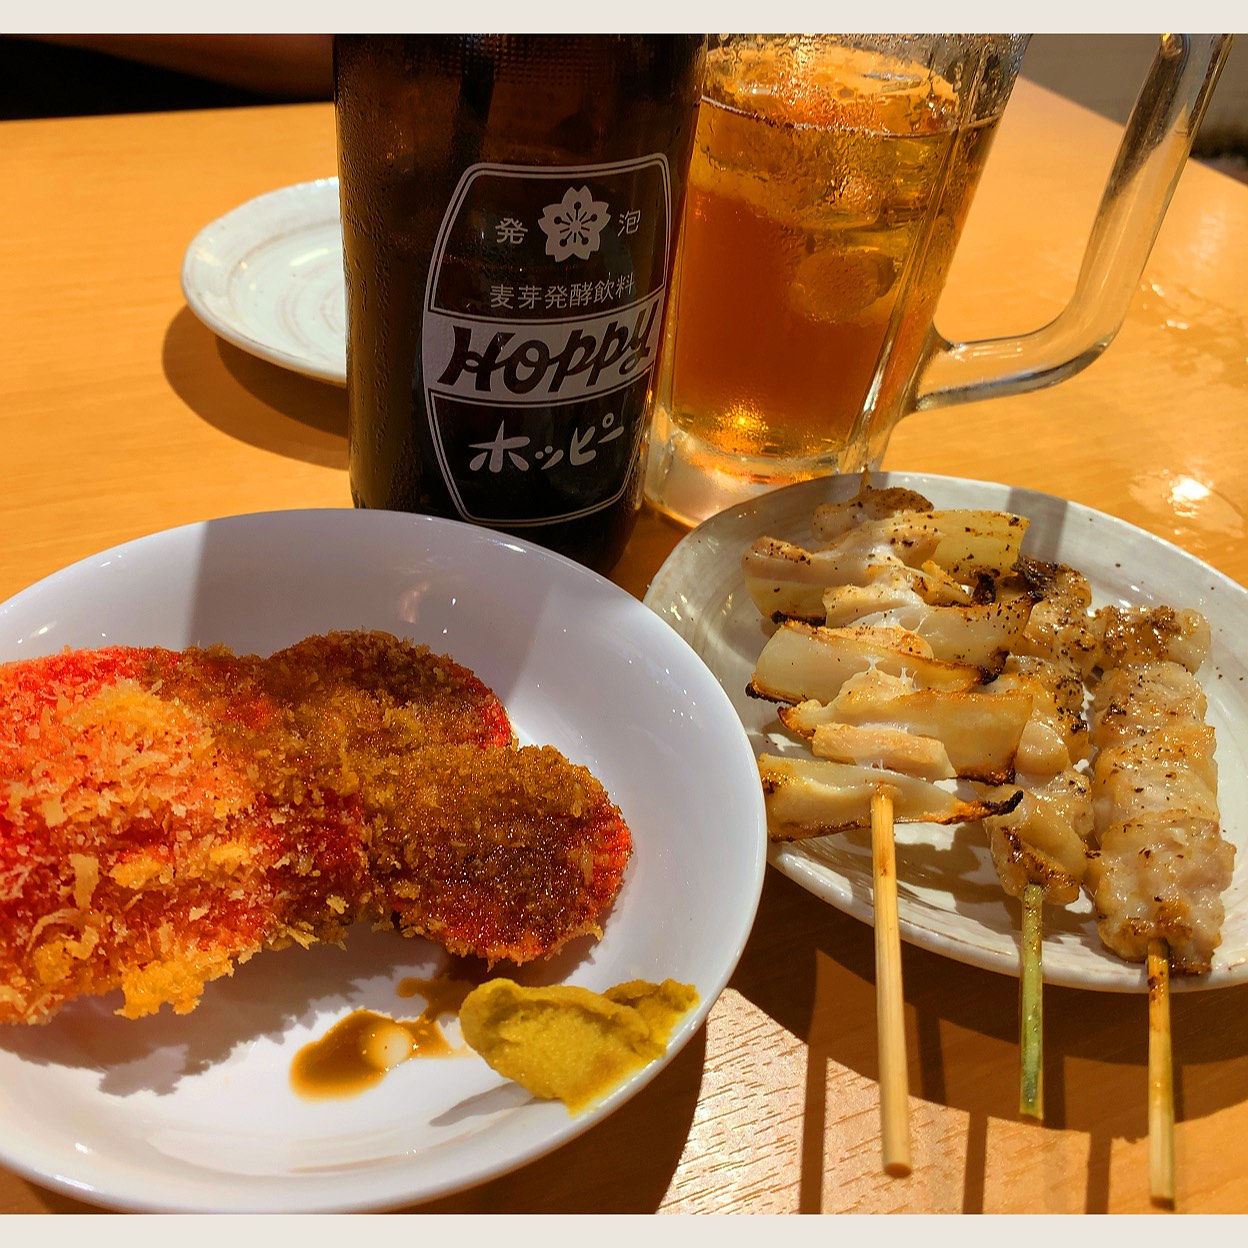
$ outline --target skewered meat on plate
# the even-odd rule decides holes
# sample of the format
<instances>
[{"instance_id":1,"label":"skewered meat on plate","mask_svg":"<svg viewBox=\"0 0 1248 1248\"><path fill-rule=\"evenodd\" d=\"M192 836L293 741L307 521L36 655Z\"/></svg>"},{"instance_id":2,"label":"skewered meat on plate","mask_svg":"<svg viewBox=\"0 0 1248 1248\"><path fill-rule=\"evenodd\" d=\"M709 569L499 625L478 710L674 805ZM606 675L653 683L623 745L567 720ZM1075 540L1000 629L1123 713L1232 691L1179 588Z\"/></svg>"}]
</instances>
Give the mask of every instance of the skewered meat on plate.
<instances>
[{"instance_id":1,"label":"skewered meat on plate","mask_svg":"<svg viewBox=\"0 0 1248 1248\"><path fill-rule=\"evenodd\" d=\"M771 839L791 842L871 826L878 967L896 968L883 977L881 1063L894 1107L905 1105L904 1058L897 1060L901 1003L892 825L894 821L981 822L1003 891L1020 902L1020 1113L1043 1119L1043 906L1072 904L1085 888L1093 897L1102 941L1123 959L1148 961L1150 993L1150 1134L1165 1139L1163 1104L1169 1041L1165 1008L1169 970L1208 972L1223 920L1222 892L1230 885L1234 848L1220 833L1213 734L1196 671L1209 651L1210 629L1203 616L1191 609L1093 607L1091 585L1079 570L1022 554L1026 519L992 512L939 512L913 491L875 491L864 472L856 498L815 509L812 547L760 536L742 556L745 586L760 613L777 626L759 653L747 692L777 702L779 723L807 743L809 754L759 754ZM900 1131L895 1114L884 1113L885 1142ZM1096 685L1091 733L1085 715L1089 685ZM950 787L970 781L974 801Z\"/></svg>"},{"instance_id":2,"label":"skewered meat on plate","mask_svg":"<svg viewBox=\"0 0 1248 1248\"><path fill-rule=\"evenodd\" d=\"M1021 556L1001 588L1008 593L1016 580L1033 604L993 687L1005 693L1030 694L1031 708L1016 757L1013 783L1023 794L1013 812L983 820L1000 885L1008 895L1025 901L1029 889L1038 889L1040 902L1067 906L1080 895L1087 867L1087 843L1093 827L1089 778L1077 766L1087 755L1083 676L1095 659L1097 644L1086 615L1093 596L1086 578L1074 568ZM986 796L1000 798L1006 788L985 789Z\"/></svg>"},{"instance_id":3,"label":"skewered meat on plate","mask_svg":"<svg viewBox=\"0 0 1248 1248\"><path fill-rule=\"evenodd\" d=\"M997 598L996 582L1012 574L1028 524L1024 518L988 511L938 511L914 491L873 490L865 477L854 500L817 507L812 522L813 550L768 538L757 539L742 557L746 585L758 609L779 623L757 659L748 692L781 703L777 716L787 729L806 738L819 762L762 755L760 765L774 839L795 839L865 824L869 817L870 793L881 785L893 794L893 819L963 822L1014 810L1021 796L1013 784L1022 735L1031 719L1032 689L994 683L1028 621L1034 602L1025 591ZM956 778L1003 786L990 794L954 793L938 784Z\"/></svg>"},{"instance_id":4,"label":"skewered meat on plate","mask_svg":"<svg viewBox=\"0 0 1248 1248\"><path fill-rule=\"evenodd\" d=\"M1104 672L1094 694L1092 714L1093 795L1099 850L1089 869L1089 881L1098 916L1098 930L1105 944L1125 960L1145 961L1152 940L1167 943L1171 968L1181 973L1207 973L1220 940L1224 909L1221 895L1230 885L1236 848L1221 835L1213 729L1205 723L1207 700L1195 675L1209 651L1208 623L1194 611L1177 612L1168 607L1126 609L1109 607L1097 612L1096 625L1101 636Z\"/></svg>"}]
</instances>

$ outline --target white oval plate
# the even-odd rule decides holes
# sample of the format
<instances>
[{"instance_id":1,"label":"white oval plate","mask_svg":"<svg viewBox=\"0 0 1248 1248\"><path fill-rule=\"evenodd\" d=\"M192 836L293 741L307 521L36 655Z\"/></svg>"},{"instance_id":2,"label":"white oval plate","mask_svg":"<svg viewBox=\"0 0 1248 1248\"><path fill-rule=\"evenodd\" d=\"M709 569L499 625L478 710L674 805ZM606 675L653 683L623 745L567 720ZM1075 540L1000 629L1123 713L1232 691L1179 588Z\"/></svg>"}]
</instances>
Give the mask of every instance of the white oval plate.
<instances>
[{"instance_id":1,"label":"white oval plate","mask_svg":"<svg viewBox=\"0 0 1248 1248\"><path fill-rule=\"evenodd\" d=\"M426 643L474 669L501 697L523 742L551 743L598 775L632 827L636 849L601 940L564 951L537 978L600 989L634 978L692 983L702 999L672 1037L667 1060L697 1032L740 957L759 901L766 854L765 816L749 743L730 703L694 651L641 603L602 577L525 542L453 521L397 513L338 509L264 513L192 524L128 543L64 569L0 605L0 661L105 644L226 644L240 652L266 653L308 635L333 629L379 628ZM356 1099L305 1102L290 1090L289 1069L295 1052L355 1008L409 1017L420 1007L395 993L402 977L434 974L443 955L428 943L357 928L344 946L263 954L209 987L194 1013L126 1021L112 1014L120 998L75 1002L42 1027L0 1027L0 1161L50 1186L99 1203L148 1210L316 1211L390 1207L447 1193L514 1168L586 1130L650 1082L664 1061L639 1072L592 1110L573 1119L561 1103L536 1101L473 1055L410 1060Z\"/></svg>"},{"instance_id":2,"label":"white oval plate","mask_svg":"<svg viewBox=\"0 0 1248 1248\"><path fill-rule=\"evenodd\" d=\"M329 177L269 192L244 203L202 229L185 252L181 276L183 292L192 311L218 335L255 356L320 380L345 386L346 316L338 178Z\"/></svg>"},{"instance_id":3,"label":"white oval plate","mask_svg":"<svg viewBox=\"0 0 1248 1248\"><path fill-rule=\"evenodd\" d=\"M1237 846L1236 869L1227 894L1223 939L1208 976L1173 978L1175 989L1212 988L1248 980L1248 691L1243 632L1248 616L1248 591L1175 546L1111 516L1051 496L997 484L909 473L876 473L872 484L906 486L925 494L938 508L981 508L1011 511L1031 519L1023 550L1039 558L1064 562L1081 570L1091 581L1095 605L1167 602L1201 609L1212 624L1213 653L1199 674L1209 698L1209 720L1216 729L1223 833ZM732 700L757 753L800 751L766 702L745 695L754 665L769 631L744 587L740 557L756 536L769 535L809 545L812 513L819 503L848 498L858 490L857 475L799 483L712 517L685 537L657 573L644 600L701 654ZM986 844L975 826L896 825L900 934L913 944L971 965L1017 976L1019 906L1001 891ZM1122 961L1100 944L1090 900L1084 894L1067 908L1045 907L1043 978L1054 984L1111 991L1146 992L1145 969ZM771 847L768 858L785 875L842 911L872 924L870 834L865 832Z\"/></svg>"}]
</instances>

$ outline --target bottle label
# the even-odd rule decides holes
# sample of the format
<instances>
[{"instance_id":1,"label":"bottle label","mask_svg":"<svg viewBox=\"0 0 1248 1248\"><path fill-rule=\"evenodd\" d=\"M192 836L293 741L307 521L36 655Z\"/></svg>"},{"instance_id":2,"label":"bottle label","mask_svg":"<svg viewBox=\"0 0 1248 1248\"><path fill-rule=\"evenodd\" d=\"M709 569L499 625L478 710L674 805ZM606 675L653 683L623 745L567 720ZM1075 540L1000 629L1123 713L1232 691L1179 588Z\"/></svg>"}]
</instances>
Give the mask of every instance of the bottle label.
<instances>
[{"instance_id":1,"label":"bottle label","mask_svg":"<svg viewBox=\"0 0 1248 1248\"><path fill-rule=\"evenodd\" d=\"M477 163L465 170L442 220L426 285L421 344L425 404L435 453L455 506L463 518L492 525L525 526L574 519L608 507L624 493L645 427L650 376L659 350L671 223L670 185L666 158L655 154L630 161L582 167L540 167Z\"/></svg>"}]
</instances>

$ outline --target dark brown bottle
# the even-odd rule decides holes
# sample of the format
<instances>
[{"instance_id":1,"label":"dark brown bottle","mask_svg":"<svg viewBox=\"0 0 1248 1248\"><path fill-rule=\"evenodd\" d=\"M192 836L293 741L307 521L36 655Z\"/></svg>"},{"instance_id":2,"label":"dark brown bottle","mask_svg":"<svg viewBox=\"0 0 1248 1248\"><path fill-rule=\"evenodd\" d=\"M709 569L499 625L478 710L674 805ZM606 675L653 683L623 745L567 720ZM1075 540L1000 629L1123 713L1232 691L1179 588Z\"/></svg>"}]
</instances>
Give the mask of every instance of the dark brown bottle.
<instances>
[{"instance_id":1,"label":"dark brown bottle","mask_svg":"<svg viewBox=\"0 0 1248 1248\"><path fill-rule=\"evenodd\" d=\"M439 514L518 534L604 572L618 559L640 509L653 376L701 85L705 43L702 35L340 35L335 40L336 106L348 317L349 469L355 505Z\"/></svg>"}]
</instances>

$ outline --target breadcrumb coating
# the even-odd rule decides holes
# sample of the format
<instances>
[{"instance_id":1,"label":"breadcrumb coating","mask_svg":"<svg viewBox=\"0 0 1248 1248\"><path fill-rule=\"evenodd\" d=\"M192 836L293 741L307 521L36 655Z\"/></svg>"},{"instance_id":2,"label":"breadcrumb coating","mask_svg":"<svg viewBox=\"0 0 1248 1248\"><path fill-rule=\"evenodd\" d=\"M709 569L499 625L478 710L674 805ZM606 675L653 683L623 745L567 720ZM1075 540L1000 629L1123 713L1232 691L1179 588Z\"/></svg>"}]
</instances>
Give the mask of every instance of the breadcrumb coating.
<instances>
[{"instance_id":1,"label":"breadcrumb coating","mask_svg":"<svg viewBox=\"0 0 1248 1248\"><path fill-rule=\"evenodd\" d=\"M538 957L565 942L567 933L602 935L598 921L618 891L631 846L630 830L594 775L548 746L489 751L448 743L394 761L391 785L374 787L365 795L371 865L381 910L393 912L403 932L431 937L461 956L491 949L518 963Z\"/></svg>"},{"instance_id":2,"label":"breadcrumb coating","mask_svg":"<svg viewBox=\"0 0 1248 1248\"><path fill-rule=\"evenodd\" d=\"M505 707L472 672L448 658L384 633L356 632L310 637L266 659L225 650L107 647L0 665L0 1022L41 1022L78 995L123 991L122 1015L136 1018L169 1003L178 1013L193 1009L207 983L267 947L341 940L354 922L394 923L405 933L431 936L456 952L519 962L549 953L576 936L595 933L619 886L632 846L626 825L596 780L553 750L516 750Z\"/></svg>"}]
</instances>

